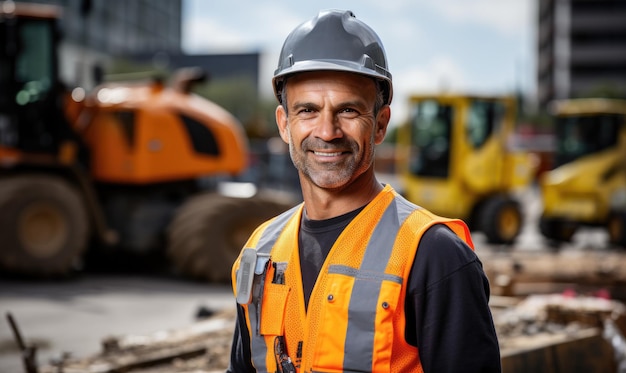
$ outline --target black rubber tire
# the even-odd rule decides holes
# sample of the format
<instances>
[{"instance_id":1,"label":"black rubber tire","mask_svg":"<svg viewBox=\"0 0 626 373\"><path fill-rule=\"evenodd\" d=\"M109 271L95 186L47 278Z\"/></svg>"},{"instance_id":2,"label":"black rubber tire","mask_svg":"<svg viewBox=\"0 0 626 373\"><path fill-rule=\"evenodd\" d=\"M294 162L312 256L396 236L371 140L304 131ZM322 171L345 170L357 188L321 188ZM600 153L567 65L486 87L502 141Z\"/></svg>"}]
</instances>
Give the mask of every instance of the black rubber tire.
<instances>
[{"instance_id":1,"label":"black rubber tire","mask_svg":"<svg viewBox=\"0 0 626 373\"><path fill-rule=\"evenodd\" d=\"M482 206L479 215L479 222L480 230L485 234L488 243L495 244L503 244L508 245L512 244L519 234L522 228L523 222L523 217L521 208L518 202L506 196L495 196L486 200Z\"/></svg>"},{"instance_id":2,"label":"black rubber tire","mask_svg":"<svg viewBox=\"0 0 626 373\"><path fill-rule=\"evenodd\" d=\"M261 197L243 198L235 198L211 193L192 197L179 208L167 231L167 254L171 262L178 273L191 278L213 282L230 283L232 265L252 232L257 227L263 222L277 215L290 207L287 203Z\"/></svg>"},{"instance_id":3,"label":"black rubber tire","mask_svg":"<svg viewBox=\"0 0 626 373\"><path fill-rule=\"evenodd\" d=\"M558 245L565 242L570 242L577 229L577 225L574 223L561 220L563 219L558 219L541 216L539 222L539 230L542 235L551 242L550 245Z\"/></svg>"},{"instance_id":4,"label":"black rubber tire","mask_svg":"<svg viewBox=\"0 0 626 373\"><path fill-rule=\"evenodd\" d=\"M74 270L87 246L89 231L89 221L87 212L80 194L77 189L62 179L54 176L39 174L35 175L21 175L0 180L0 241L2 245L0 252L0 266L10 273L33 276L55 276L69 274Z\"/></svg>"},{"instance_id":5,"label":"black rubber tire","mask_svg":"<svg viewBox=\"0 0 626 373\"><path fill-rule=\"evenodd\" d=\"M626 212L620 211L610 212L608 223L607 226L607 230L609 234L609 242L614 245L618 246L626 250Z\"/></svg>"}]
</instances>

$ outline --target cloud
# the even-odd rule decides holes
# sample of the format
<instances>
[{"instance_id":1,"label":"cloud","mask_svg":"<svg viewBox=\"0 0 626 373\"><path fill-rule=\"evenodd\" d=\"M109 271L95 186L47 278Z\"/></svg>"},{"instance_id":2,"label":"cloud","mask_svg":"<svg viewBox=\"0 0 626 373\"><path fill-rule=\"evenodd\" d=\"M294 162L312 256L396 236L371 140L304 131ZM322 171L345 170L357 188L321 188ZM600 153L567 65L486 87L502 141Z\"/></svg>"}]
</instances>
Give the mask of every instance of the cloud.
<instances>
[{"instance_id":1,"label":"cloud","mask_svg":"<svg viewBox=\"0 0 626 373\"><path fill-rule=\"evenodd\" d=\"M450 21L462 23L479 24L509 35L515 35L528 29L528 23L531 18L530 12L532 8L530 0L521 1L519 0L439 0L424 2L423 5L431 8Z\"/></svg>"},{"instance_id":2,"label":"cloud","mask_svg":"<svg viewBox=\"0 0 626 373\"><path fill-rule=\"evenodd\" d=\"M465 89L467 82L466 75L462 67L453 60L445 56L435 56L428 61L425 65L421 66L416 65L394 73L394 87L404 92L428 91L430 92L437 91L458 90Z\"/></svg>"},{"instance_id":3,"label":"cloud","mask_svg":"<svg viewBox=\"0 0 626 373\"><path fill-rule=\"evenodd\" d=\"M418 43L427 35L419 24L409 18L403 18L398 17L392 18L393 22L386 23L384 28L380 27L376 30L385 43L393 41L394 43L398 44L402 43L407 46L419 44Z\"/></svg>"},{"instance_id":4,"label":"cloud","mask_svg":"<svg viewBox=\"0 0 626 373\"><path fill-rule=\"evenodd\" d=\"M183 49L189 53L205 53L208 51L229 51L242 50L248 47L249 42L243 33L239 33L237 29L229 27L218 19L205 16L200 17L195 16L187 19L183 24Z\"/></svg>"},{"instance_id":5,"label":"cloud","mask_svg":"<svg viewBox=\"0 0 626 373\"><path fill-rule=\"evenodd\" d=\"M219 6L192 0L189 4L188 14L183 23L183 49L188 53L209 53L246 52L253 50L275 48L279 49L288 31L297 25L302 20L280 4L248 2L246 5L221 3Z\"/></svg>"},{"instance_id":6,"label":"cloud","mask_svg":"<svg viewBox=\"0 0 626 373\"><path fill-rule=\"evenodd\" d=\"M403 70L396 71L393 76L394 88L394 100L392 104L393 117L393 122L397 122L405 120L408 113L407 102L411 94L419 94L449 92L461 92L467 89L468 81L467 74L460 65L446 56L435 56L429 60L426 64L411 66Z\"/></svg>"}]
</instances>

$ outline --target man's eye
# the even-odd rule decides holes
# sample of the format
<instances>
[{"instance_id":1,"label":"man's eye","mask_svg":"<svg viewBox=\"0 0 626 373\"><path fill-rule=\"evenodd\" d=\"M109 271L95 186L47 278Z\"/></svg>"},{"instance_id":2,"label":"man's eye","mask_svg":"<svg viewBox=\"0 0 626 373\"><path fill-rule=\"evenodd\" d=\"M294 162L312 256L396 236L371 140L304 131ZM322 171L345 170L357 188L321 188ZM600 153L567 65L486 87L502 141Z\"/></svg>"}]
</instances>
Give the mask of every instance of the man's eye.
<instances>
[{"instance_id":1,"label":"man's eye","mask_svg":"<svg viewBox=\"0 0 626 373\"><path fill-rule=\"evenodd\" d=\"M355 117L359 115L359 112L356 110L352 108L343 108L339 113L339 115L346 117Z\"/></svg>"}]
</instances>

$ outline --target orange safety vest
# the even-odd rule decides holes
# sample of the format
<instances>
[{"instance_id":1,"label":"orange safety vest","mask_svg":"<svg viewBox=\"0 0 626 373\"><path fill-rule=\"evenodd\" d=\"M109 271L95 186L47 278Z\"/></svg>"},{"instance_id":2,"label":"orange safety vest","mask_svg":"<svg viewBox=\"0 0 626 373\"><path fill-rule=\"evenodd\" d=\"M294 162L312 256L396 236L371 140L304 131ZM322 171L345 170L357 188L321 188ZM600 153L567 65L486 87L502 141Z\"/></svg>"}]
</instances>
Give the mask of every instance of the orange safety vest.
<instances>
[{"instance_id":1,"label":"orange safety vest","mask_svg":"<svg viewBox=\"0 0 626 373\"><path fill-rule=\"evenodd\" d=\"M297 206L260 226L247 242L246 247L256 250L255 283L249 303L243 304L251 343L252 362L258 372L278 372L275 346L278 336L284 336L286 351L298 372L422 372L417 348L406 342L404 308L407 282L422 234L432 225L438 223L446 224L473 249L473 245L467 225L459 220L439 217L409 202L398 194L388 185L353 219L339 236L331 249L318 277L309 301L308 313L305 309L298 245L298 234L303 205ZM237 280L242 256L233 265L233 288L237 296ZM276 269L280 267L286 265L284 276L279 276Z\"/></svg>"}]
</instances>

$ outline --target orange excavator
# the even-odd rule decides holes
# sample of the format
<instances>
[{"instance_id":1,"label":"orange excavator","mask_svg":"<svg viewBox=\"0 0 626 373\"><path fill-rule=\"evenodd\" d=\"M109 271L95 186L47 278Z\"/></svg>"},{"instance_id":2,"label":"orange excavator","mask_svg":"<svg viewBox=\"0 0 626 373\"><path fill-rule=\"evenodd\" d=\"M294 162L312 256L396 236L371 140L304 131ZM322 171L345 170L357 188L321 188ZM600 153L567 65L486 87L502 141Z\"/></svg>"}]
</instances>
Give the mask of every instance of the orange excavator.
<instances>
[{"instance_id":1,"label":"orange excavator","mask_svg":"<svg viewBox=\"0 0 626 373\"><path fill-rule=\"evenodd\" d=\"M202 72L192 68L179 71L170 84L160 81L102 84L88 93L81 89L67 90L59 78L57 20L60 15L58 7L4 2L0 8L0 177L0 270L19 274L53 276L71 273L91 247L132 250L136 252L164 249L176 269L184 275L212 281L229 281L231 265L252 229L261 222L287 208L293 201L253 190L255 185L233 182L248 166L248 143L241 125L230 113L213 103L190 92L191 84L204 78Z\"/></svg>"}]
</instances>

